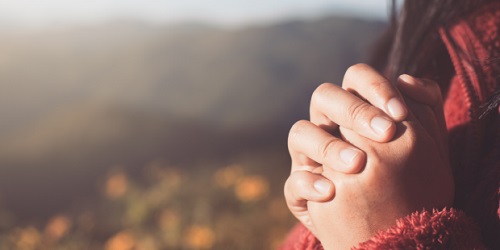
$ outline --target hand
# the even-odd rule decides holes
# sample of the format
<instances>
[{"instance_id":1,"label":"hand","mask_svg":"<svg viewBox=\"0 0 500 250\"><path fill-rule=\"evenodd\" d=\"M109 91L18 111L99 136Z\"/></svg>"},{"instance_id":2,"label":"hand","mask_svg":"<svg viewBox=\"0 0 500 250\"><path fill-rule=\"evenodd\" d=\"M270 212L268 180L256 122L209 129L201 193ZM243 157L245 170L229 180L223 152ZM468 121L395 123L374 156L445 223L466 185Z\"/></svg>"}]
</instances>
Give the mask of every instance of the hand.
<instances>
[{"instance_id":1,"label":"hand","mask_svg":"<svg viewBox=\"0 0 500 250\"><path fill-rule=\"evenodd\" d=\"M327 202L308 202L307 206L315 234L326 249L342 249L349 248L369 239L373 234L394 224L397 219L423 209L441 208L452 204L454 189L453 179L448 157L446 134L440 90L436 83L429 81L416 79L404 74L398 81L398 87L407 97L406 102L409 112L407 119L398 124L394 140L383 143L368 139L355 129L340 127L340 131L345 140L366 153L366 166L360 174L345 174L325 166L322 175L335 183L336 192L334 199ZM377 77L374 71L372 77ZM332 121L338 120L334 116Z\"/></svg>"},{"instance_id":2,"label":"hand","mask_svg":"<svg viewBox=\"0 0 500 250\"><path fill-rule=\"evenodd\" d=\"M342 173L351 174L360 172L365 165L366 156L363 152L337 136L332 135L340 126L351 129L372 140L382 142L386 142L392 139L396 131L396 127L393 121L400 121L406 118L407 111L397 90L389 84L386 79L382 77L367 65L359 64L348 68L343 83L345 90L333 84L323 84L317 88L312 97L310 110L311 116L311 121L299 121L291 129L289 139L289 149L292 161L292 172L285 185L285 195L288 206L294 215L312 232L316 231L310 219L307 201L314 201L321 202L330 200L334 196L335 188L331 181L320 175L324 168L330 168ZM360 94L372 104L369 104L359 98Z\"/></svg>"}]
</instances>

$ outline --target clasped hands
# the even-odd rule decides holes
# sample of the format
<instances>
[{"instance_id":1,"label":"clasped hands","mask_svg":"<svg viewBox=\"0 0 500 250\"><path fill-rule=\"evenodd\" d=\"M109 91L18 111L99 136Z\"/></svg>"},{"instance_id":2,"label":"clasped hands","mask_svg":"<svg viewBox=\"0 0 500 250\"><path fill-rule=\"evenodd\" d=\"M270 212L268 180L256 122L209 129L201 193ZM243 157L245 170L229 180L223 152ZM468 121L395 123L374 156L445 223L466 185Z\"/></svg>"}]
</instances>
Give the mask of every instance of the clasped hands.
<instances>
[{"instance_id":1,"label":"clasped hands","mask_svg":"<svg viewBox=\"0 0 500 250\"><path fill-rule=\"evenodd\" d=\"M285 197L290 210L322 243L324 249L347 249L367 240L377 232L394 225L397 219L423 209L429 210L449 206L453 203L454 183L448 156L447 135L443 112L443 103L439 87L435 82L402 75L394 85L367 64L356 64L347 70L341 87L326 83L319 86L313 94L310 106L310 121L299 121L291 128L288 143L292 162L291 173L285 184Z\"/></svg>"}]
</instances>

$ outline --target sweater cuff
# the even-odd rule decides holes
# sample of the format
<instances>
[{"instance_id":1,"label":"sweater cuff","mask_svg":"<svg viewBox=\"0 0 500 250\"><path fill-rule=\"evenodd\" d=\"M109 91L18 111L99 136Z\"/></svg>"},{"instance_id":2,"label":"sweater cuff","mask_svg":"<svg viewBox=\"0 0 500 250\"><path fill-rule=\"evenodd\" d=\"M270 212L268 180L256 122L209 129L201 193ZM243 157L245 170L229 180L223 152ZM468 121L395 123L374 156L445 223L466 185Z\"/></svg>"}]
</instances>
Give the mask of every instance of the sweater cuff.
<instances>
[{"instance_id":1,"label":"sweater cuff","mask_svg":"<svg viewBox=\"0 0 500 250\"><path fill-rule=\"evenodd\" d=\"M374 235L371 239L361 244L353 249L485 249L481 241L479 229L472 219L468 218L463 212L453 209L445 209L441 210L425 211L417 212L398 220L395 225Z\"/></svg>"},{"instance_id":2,"label":"sweater cuff","mask_svg":"<svg viewBox=\"0 0 500 250\"><path fill-rule=\"evenodd\" d=\"M288 234L282 245L279 248L279 250L324 250L321 244L317 238L302 224L298 223Z\"/></svg>"}]
</instances>

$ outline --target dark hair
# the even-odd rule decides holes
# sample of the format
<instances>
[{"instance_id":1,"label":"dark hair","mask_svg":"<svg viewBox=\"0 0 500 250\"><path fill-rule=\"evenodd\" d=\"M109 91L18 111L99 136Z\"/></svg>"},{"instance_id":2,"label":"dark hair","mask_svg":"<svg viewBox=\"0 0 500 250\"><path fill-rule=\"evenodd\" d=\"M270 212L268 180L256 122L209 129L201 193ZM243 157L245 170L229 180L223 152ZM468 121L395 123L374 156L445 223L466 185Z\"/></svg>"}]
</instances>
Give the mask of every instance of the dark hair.
<instances>
[{"instance_id":1,"label":"dark hair","mask_svg":"<svg viewBox=\"0 0 500 250\"><path fill-rule=\"evenodd\" d=\"M405 73L419 77L427 77L438 81L443 80L449 80L453 73L453 68L445 47L441 41L439 36L438 29L442 27L446 28L451 26L461 17L487 3L496 1L498 0L427 0L423 1L417 0L406 0L400 10L396 0L392 0L391 10L392 9L390 24L389 28L380 41L378 47L373 56L372 64L380 70L384 70L391 81L395 81L399 75ZM497 107L500 100L500 92L497 91L492 99L485 104L486 110L483 112L488 112ZM433 51L433 53L425 53L428 51ZM437 78L440 76L448 79Z\"/></svg>"}]
</instances>

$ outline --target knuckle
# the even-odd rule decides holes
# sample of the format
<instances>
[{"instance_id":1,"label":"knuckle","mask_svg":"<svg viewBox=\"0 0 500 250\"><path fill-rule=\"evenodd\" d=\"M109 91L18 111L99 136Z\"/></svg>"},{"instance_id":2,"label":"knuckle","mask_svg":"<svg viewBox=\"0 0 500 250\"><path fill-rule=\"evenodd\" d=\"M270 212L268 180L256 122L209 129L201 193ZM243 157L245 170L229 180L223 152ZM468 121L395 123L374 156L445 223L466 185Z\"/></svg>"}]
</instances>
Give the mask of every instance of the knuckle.
<instances>
[{"instance_id":1,"label":"knuckle","mask_svg":"<svg viewBox=\"0 0 500 250\"><path fill-rule=\"evenodd\" d=\"M323 83L319 85L314 91L311 98L311 103L314 104L320 103L325 97L329 95L329 94L335 86L331 83Z\"/></svg>"},{"instance_id":2,"label":"knuckle","mask_svg":"<svg viewBox=\"0 0 500 250\"><path fill-rule=\"evenodd\" d=\"M396 90L392 88L391 84L388 80L384 78L381 78L376 80L368 82L368 83L366 87L369 88L372 93L373 97L373 98L372 102L377 103L386 103L391 98L399 95Z\"/></svg>"},{"instance_id":3,"label":"knuckle","mask_svg":"<svg viewBox=\"0 0 500 250\"><path fill-rule=\"evenodd\" d=\"M288 139L289 145L293 145L294 140L295 140L300 133L308 126L310 122L305 120L300 120L293 124L290 130Z\"/></svg>"},{"instance_id":4,"label":"knuckle","mask_svg":"<svg viewBox=\"0 0 500 250\"><path fill-rule=\"evenodd\" d=\"M347 69L344 77L343 88L355 88L354 91L359 92L357 91L365 92L361 89L370 89L370 93L374 93L372 95L383 97L389 95L394 95L392 85L389 80L384 77L375 70L369 65L360 63L353 65Z\"/></svg>"},{"instance_id":5,"label":"knuckle","mask_svg":"<svg viewBox=\"0 0 500 250\"><path fill-rule=\"evenodd\" d=\"M284 191L285 199L289 201L297 200L301 200L301 196L300 191L306 189L308 185L307 184L307 180L308 180L302 171L298 171L291 174L286 181L284 187Z\"/></svg>"},{"instance_id":6,"label":"knuckle","mask_svg":"<svg viewBox=\"0 0 500 250\"><path fill-rule=\"evenodd\" d=\"M344 77L344 79L348 79L355 76L361 72L363 72L372 68L368 65L363 63L359 63L351 66L346 70Z\"/></svg>"},{"instance_id":7,"label":"knuckle","mask_svg":"<svg viewBox=\"0 0 500 250\"><path fill-rule=\"evenodd\" d=\"M370 112L370 106L367 104L363 102L358 102L349 106L346 111L348 116L351 121L352 124L362 122L367 116L368 112Z\"/></svg>"},{"instance_id":8,"label":"knuckle","mask_svg":"<svg viewBox=\"0 0 500 250\"><path fill-rule=\"evenodd\" d=\"M337 140L333 139L328 139L330 140L327 140L323 143L318 146L318 153L322 158L323 159L328 159L329 155L331 155L331 152L334 151L334 150Z\"/></svg>"},{"instance_id":9,"label":"knuckle","mask_svg":"<svg viewBox=\"0 0 500 250\"><path fill-rule=\"evenodd\" d=\"M297 187L297 190L306 190L310 185L310 179L306 177L306 172L304 171L300 171L295 174L295 178L296 177L294 182L296 187Z\"/></svg>"},{"instance_id":10,"label":"knuckle","mask_svg":"<svg viewBox=\"0 0 500 250\"><path fill-rule=\"evenodd\" d=\"M354 73L357 73L361 71L364 71L371 68L370 66L364 63L358 63L349 67L346 71L346 75Z\"/></svg>"},{"instance_id":11,"label":"knuckle","mask_svg":"<svg viewBox=\"0 0 500 250\"><path fill-rule=\"evenodd\" d=\"M387 79L383 78L381 79L377 79L376 81L372 81L367 84L370 86L367 86L375 92L375 93L380 95L381 94L387 91L389 91L391 90L390 86L391 86L390 82Z\"/></svg>"}]
</instances>

